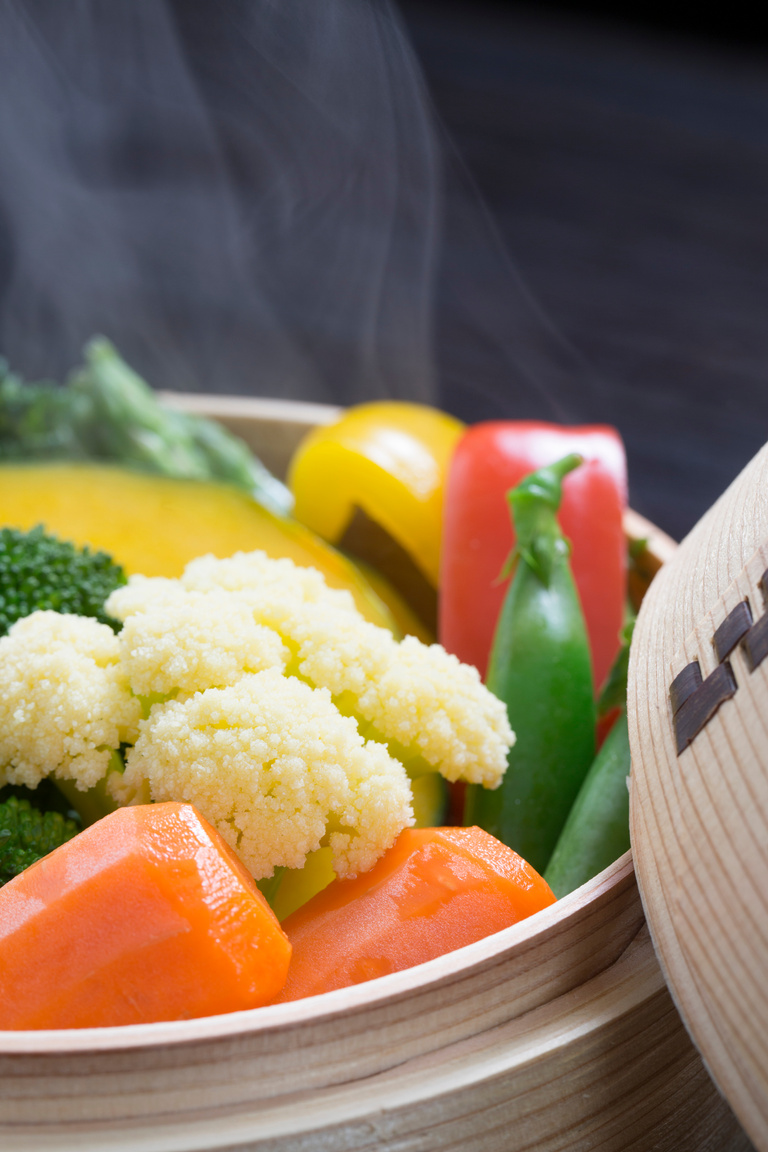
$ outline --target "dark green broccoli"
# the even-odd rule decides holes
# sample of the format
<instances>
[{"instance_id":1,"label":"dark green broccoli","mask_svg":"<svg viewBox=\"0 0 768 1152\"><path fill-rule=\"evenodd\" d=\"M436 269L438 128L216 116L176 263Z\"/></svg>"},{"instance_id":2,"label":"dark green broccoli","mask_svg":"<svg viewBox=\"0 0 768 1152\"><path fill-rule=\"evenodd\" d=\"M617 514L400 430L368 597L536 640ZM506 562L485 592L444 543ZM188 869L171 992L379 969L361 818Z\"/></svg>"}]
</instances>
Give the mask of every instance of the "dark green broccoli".
<instances>
[{"instance_id":1,"label":"dark green broccoli","mask_svg":"<svg viewBox=\"0 0 768 1152\"><path fill-rule=\"evenodd\" d=\"M28 800L11 795L0 805L0 887L41 858L76 835L78 831L77 825L57 811L41 811L31 805Z\"/></svg>"},{"instance_id":2,"label":"dark green broccoli","mask_svg":"<svg viewBox=\"0 0 768 1152\"><path fill-rule=\"evenodd\" d=\"M4 635L15 621L36 611L45 609L94 617L118 631L120 624L104 613L104 602L114 589L126 583L125 572L105 552L92 552L88 547L80 548L46 533L41 525L28 532L7 528L0 529L0 636Z\"/></svg>"}]
</instances>

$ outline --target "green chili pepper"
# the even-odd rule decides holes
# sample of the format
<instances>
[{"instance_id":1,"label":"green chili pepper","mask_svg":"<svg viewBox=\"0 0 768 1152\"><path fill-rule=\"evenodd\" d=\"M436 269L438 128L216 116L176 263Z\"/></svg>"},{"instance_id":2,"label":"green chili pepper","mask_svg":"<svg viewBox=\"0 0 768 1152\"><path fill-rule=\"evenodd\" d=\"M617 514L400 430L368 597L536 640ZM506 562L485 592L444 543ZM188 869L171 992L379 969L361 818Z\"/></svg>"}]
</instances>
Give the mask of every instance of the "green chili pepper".
<instances>
[{"instance_id":1,"label":"green chili pepper","mask_svg":"<svg viewBox=\"0 0 768 1152\"><path fill-rule=\"evenodd\" d=\"M590 653L583 615L569 564L569 546L557 523L563 477L583 461L573 454L528 476L507 494L518 542L507 566L515 569L496 628L486 685L505 703L517 740L510 753L508 768L500 788L492 791L473 785L467 791L464 823L480 825L515 850L538 870L543 873L595 752L595 711Z\"/></svg>"},{"instance_id":2,"label":"green chili pepper","mask_svg":"<svg viewBox=\"0 0 768 1152\"><path fill-rule=\"evenodd\" d=\"M598 703L598 715L604 715L618 705L622 710L586 776L545 872L545 878L558 898L566 895L601 871L629 849L629 796L627 781L631 765L626 708L627 675L629 648L634 623L632 619L623 630L623 646L616 659Z\"/></svg>"}]
</instances>

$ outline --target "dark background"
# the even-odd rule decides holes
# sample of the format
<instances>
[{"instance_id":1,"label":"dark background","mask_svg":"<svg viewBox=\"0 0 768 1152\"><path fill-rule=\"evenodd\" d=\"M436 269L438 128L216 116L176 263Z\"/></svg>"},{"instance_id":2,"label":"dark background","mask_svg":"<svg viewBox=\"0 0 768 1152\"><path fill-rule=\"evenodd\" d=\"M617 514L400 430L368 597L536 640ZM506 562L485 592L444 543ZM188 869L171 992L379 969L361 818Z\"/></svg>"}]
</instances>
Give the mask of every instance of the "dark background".
<instances>
[{"instance_id":1,"label":"dark background","mask_svg":"<svg viewBox=\"0 0 768 1152\"><path fill-rule=\"evenodd\" d=\"M106 334L149 381L162 388L263 394L346 403L382 395L432 399L467 420L525 417L617 425L628 446L632 505L679 539L768 437L768 44L745 6L520 3L509 0L396 0L427 84L428 98L387 0L87 0L73 7L37 0L0 0L0 351L26 376L63 378L94 331ZM442 147L435 139L429 100L438 114ZM431 369L432 333L438 359L436 380Z\"/></svg>"},{"instance_id":2,"label":"dark background","mask_svg":"<svg viewBox=\"0 0 768 1152\"><path fill-rule=\"evenodd\" d=\"M704 10L646 5L470 3L403 0L401 5L439 112L471 171L518 269L554 325L585 361L595 386L574 405L578 419L608 420L620 427L628 446L632 503L675 536L681 537L766 439L768 408L768 59L761 31L738 5ZM453 382L444 369L444 402L468 418L474 414L467 380ZM448 326L440 335L443 362L466 357L461 334ZM481 415L496 415L498 390Z\"/></svg>"},{"instance_id":3,"label":"dark background","mask_svg":"<svg viewBox=\"0 0 768 1152\"><path fill-rule=\"evenodd\" d=\"M696 39L724 42L753 44L765 39L765 32L758 8L741 0L728 4L694 4L671 0L667 3L644 0L540 0L535 6L535 11L595 18L604 24L609 23L634 29L640 28L678 32L689 41ZM502 10L517 7L511 0L480 0L480 4ZM432 0L435 7L445 6L439 0Z\"/></svg>"}]
</instances>

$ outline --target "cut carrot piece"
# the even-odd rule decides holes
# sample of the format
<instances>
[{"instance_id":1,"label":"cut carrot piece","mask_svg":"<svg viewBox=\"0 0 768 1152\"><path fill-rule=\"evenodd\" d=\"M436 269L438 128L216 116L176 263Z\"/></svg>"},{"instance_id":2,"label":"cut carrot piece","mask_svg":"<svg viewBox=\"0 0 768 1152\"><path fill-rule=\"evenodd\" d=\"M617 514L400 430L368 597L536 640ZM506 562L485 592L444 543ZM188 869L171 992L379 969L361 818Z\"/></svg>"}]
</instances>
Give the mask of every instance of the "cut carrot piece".
<instances>
[{"instance_id":1,"label":"cut carrot piece","mask_svg":"<svg viewBox=\"0 0 768 1152\"><path fill-rule=\"evenodd\" d=\"M250 875L221 837L190 804L167 803L124 808L110 814L26 870L0 890L0 1029L78 1028L182 1019L256 1007L272 1001L283 987L290 958L290 944Z\"/></svg>"},{"instance_id":2,"label":"cut carrot piece","mask_svg":"<svg viewBox=\"0 0 768 1152\"><path fill-rule=\"evenodd\" d=\"M405 829L391 849L369 871L353 879L336 880L282 923L294 950L282 1001L292 1000L355 984L427 961L509 926L556 901L546 882L520 856L480 828Z\"/></svg>"}]
</instances>

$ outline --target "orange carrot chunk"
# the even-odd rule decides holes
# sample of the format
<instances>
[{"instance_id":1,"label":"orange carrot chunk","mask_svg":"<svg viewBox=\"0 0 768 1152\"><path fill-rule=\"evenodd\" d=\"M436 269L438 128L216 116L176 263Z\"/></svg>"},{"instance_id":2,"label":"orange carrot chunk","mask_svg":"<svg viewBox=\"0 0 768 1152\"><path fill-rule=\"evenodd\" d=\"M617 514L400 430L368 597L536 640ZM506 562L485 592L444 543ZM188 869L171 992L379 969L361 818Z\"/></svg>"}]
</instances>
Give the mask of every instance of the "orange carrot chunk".
<instances>
[{"instance_id":1,"label":"orange carrot chunk","mask_svg":"<svg viewBox=\"0 0 768 1152\"><path fill-rule=\"evenodd\" d=\"M167 803L124 808L110 814L20 874L0 890L0 1029L74 1028L131 1024L211 1015L260 1006L276 998L286 978L291 951L289 942L253 880L216 830L189 804Z\"/></svg>"},{"instance_id":2,"label":"orange carrot chunk","mask_svg":"<svg viewBox=\"0 0 768 1152\"><path fill-rule=\"evenodd\" d=\"M556 901L544 879L513 851L480 828L447 828L407 829L370 871L348 880L336 880L281 924L294 948L288 978L279 1001L293 1000L362 982L430 960L511 925Z\"/></svg>"}]
</instances>

